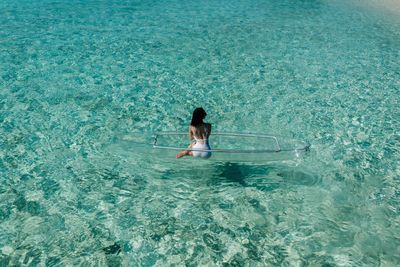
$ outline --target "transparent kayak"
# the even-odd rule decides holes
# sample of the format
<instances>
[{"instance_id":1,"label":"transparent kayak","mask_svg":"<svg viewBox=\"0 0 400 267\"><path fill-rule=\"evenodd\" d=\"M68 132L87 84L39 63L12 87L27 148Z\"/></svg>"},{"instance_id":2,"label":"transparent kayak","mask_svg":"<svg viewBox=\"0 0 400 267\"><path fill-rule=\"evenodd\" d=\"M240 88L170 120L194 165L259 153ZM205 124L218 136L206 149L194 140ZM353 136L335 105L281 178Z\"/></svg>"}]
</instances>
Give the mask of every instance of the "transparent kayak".
<instances>
[{"instance_id":1,"label":"transparent kayak","mask_svg":"<svg viewBox=\"0 0 400 267\"><path fill-rule=\"evenodd\" d=\"M278 136L261 134L241 133L212 133L209 139L211 150L193 149L188 149L189 142L188 133L178 132L157 132L154 137L153 148L163 151L171 155L183 150L204 151L212 153L211 160L232 161L272 161L293 160L301 156L301 154L309 150L310 146L308 142Z\"/></svg>"}]
</instances>

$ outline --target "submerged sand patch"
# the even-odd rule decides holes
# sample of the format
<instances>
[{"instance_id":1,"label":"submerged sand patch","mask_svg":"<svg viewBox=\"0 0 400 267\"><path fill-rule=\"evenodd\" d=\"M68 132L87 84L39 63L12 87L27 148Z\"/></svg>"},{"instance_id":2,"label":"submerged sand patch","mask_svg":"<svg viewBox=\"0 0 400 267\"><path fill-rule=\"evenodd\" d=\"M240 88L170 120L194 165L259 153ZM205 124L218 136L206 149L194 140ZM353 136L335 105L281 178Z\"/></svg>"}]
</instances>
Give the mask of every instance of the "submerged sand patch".
<instances>
[{"instance_id":1,"label":"submerged sand patch","mask_svg":"<svg viewBox=\"0 0 400 267\"><path fill-rule=\"evenodd\" d=\"M358 1L353 1L356 5L368 8L378 8L382 10L382 11L386 11L392 13L400 14L400 0L356 0Z\"/></svg>"}]
</instances>

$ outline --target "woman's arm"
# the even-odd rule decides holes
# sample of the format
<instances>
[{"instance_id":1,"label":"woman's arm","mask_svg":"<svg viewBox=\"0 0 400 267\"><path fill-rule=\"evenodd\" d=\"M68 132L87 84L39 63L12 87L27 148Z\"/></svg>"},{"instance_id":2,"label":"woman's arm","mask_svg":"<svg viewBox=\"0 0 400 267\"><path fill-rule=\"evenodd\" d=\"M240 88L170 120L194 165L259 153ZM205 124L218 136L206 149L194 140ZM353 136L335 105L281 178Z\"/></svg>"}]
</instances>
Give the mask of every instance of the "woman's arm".
<instances>
[{"instance_id":1,"label":"woman's arm","mask_svg":"<svg viewBox=\"0 0 400 267\"><path fill-rule=\"evenodd\" d=\"M193 140L194 139L193 135L192 128L193 127L189 126L189 137L191 144Z\"/></svg>"}]
</instances>

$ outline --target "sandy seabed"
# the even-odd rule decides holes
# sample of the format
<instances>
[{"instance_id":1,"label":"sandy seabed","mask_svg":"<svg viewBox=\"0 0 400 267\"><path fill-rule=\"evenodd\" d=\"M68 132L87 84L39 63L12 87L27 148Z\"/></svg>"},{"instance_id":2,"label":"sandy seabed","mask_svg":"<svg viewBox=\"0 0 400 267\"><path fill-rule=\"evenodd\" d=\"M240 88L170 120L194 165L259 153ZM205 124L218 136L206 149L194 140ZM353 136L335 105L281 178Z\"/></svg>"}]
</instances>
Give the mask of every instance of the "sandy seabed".
<instances>
[{"instance_id":1,"label":"sandy seabed","mask_svg":"<svg viewBox=\"0 0 400 267\"><path fill-rule=\"evenodd\" d=\"M394 13L400 14L400 0L356 0L358 1L354 1L354 3L360 6L372 8L377 8Z\"/></svg>"}]
</instances>

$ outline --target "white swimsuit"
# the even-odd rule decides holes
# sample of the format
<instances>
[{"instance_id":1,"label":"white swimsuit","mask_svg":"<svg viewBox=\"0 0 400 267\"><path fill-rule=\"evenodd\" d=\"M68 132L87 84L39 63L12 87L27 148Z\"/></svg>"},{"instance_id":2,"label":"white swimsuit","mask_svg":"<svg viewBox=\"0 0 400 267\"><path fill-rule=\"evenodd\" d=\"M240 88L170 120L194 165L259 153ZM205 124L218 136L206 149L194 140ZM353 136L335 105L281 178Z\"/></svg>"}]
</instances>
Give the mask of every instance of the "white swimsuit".
<instances>
[{"instance_id":1,"label":"white swimsuit","mask_svg":"<svg viewBox=\"0 0 400 267\"><path fill-rule=\"evenodd\" d=\"M192 147L192 151L193 157L199 157L207 159L208 158L212 155L211 151L203 151L206 150L211 150L211 147L209 146L208 139L200 139L195 137L194 139L195 143ZM197 150L202 150L200 151L195 151Z\"/></svg>"}]
</instances>

